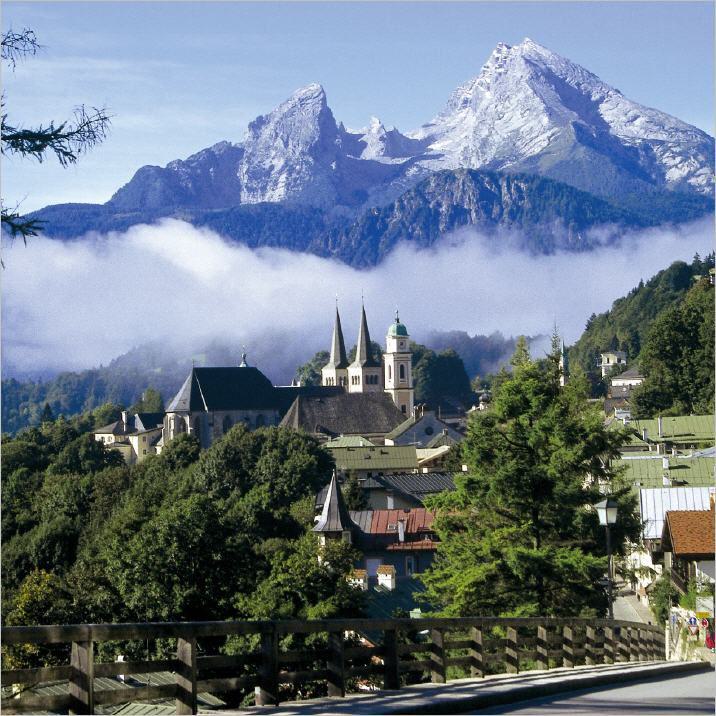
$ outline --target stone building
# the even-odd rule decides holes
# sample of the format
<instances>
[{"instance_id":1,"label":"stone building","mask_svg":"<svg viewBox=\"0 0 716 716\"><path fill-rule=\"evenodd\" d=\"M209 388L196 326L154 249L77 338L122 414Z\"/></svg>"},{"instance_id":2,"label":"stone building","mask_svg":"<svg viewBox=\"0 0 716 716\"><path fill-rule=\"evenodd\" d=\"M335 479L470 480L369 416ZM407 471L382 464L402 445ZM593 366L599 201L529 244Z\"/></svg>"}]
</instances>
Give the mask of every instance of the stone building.
<instances>
[{"instance_id":1,"label":"stone building","mask_svg":"<svg viewBox=\"0 0 716 716\"><path fill-rule=\"evenodd\" d=\"M398 313L388 329L386 340L386 350L381 364L373 355L369 330L364 306L362 307L357 340L355 360L349 364L346 353L340 318L337 307L335 318L329 361L322 369L322 385L327 386L345 386L350 394L387 393L403 415L412 415L414 407L414 387L412 373L412 359L408 332L406 326L400 322Z\"/></svg>"}]
</instances>

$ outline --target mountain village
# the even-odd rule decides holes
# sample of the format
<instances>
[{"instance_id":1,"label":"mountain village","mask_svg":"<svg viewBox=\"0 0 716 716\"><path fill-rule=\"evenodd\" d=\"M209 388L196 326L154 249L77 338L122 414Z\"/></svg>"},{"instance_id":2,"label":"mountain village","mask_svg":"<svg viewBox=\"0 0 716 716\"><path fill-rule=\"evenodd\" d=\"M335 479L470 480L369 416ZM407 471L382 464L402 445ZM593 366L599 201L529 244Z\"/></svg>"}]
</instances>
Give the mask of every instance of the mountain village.
<instances>
[{"instance_id":1,"label":"mountain village","mask_svg":"<svg viewBox=\"0 0 716 716\"><path fill-rule=\"evenodd\" d=\"M140 263L147 296L175 294L198 311L169 324L176 336L191 322L203 324L179 349L161 325L175 304L157 305L150 332L111 336L126 353L96 368L31 370L29 358L45 350L21 299L7 312L19 336L3 336L2 709L9 713L192 714L229 709L235 714L382 713L476 713L521 701L645 680L649 689L701 674L716 665L716 429L714 421L714 258L681 246L713 232L714 138L694 125L633 100L575 62L526 37L515 45L497 42L478 74L457 87L433 118L405 134L375 118L356 130L335 119L322 85L312 81L251 122L242 141L218 141L183 159L142 166L103 203L61 202L22 215L3 198L3 234L47 249L53 272L71 264L64 257L145 246ZM112 113L80 106L73 121L30 130L3 117L3 153L41 160L54 151L63 168L106 138ZM375 316L361 289L360 314L342 317L337 302L320 320L324 350L306 356L319 322L293 294L305 291L316 306L326 301L322 269L372 273L385 260L401 265L380 284L413 313ZM538 273L561 289L513 319L525 333L554 308L570 326L547 335L517 335L490 294L493 278L527 294L520 271ZM452 273L430 276L434 255L471 241L486 247L462 293L453 292ZM575 269L589 293L590 260L611 264L603 294L588 295L588 320L564 293L557 272ZM112 292L112 310L83 313L82 331L67 330L73 347L112 328L115 286L92 274L96 292ZM32 29L4 30L2 59L11 70L41 48ZM252 310L267 325L279 290L292 306L293 336L281 342L285 324L249 328ZM244 330L253 346L224 365L206 358L209 344L228 346ZM256 297L226 256L263 257L248 269L272 290ZM640 241L680 251L656 270L631 249ZM297 274L299 254L313 279L280 286L268 254ZM184 228L217 249L216 267L178 236ZM269 107L301 82L287 73L278 99L263 78L257 97ZM520 257L519 270L492 277L491 254ZM74 311L39 285L45 313ZM152 272L152 260L172 267L169 289ZM429 255L429 271L413 271L411 252ZM131 116L117 120L118 134L148 122ZM243 3L219 3L214 12L244 12ZM125 285L122 310L140 302ZM279 24L276 15L260 32L266 41ZM405 282L417 283L420 299L408 299ZM215 119L185 118L191 122L226 129ZM226 64L243 82L251 68ZM143 3L129 4L128 15L146 13ZM176 62L147 63L169 73ZM631 270L617 280L618 260ZM155 238L158 227L177 245ZM237 29L231 49L243 49ZM239 302L226 298L240 284Z\"/></svg>"},{"instance_id":2,"label":"mountain village","mask_svg":"<svg viewBox=\"0 0 716 716\"><path fill-rule=\"evenodd\" d=\"M431 566L438 540L431 527L434 516L424 505L425 497L454 488L455 460L451 458L464 437L471 412L489 410L489 395L485 392L473 407L442 417L425 405L415 405L409 332L397 313L386 333L382 363L373 358L365 307L361 309L354 361L348 361L340 315L336 307L329 360L321 370L321 386L274 386L259 369L248 365L246 353L237 367L193 368L164 413L122 413L120 420L94 430L95 439L120 453L129 465L161 452L167 442L184 433L195 436L205 449L238 423L252 430L273 425L305 432L318 440L330 453L336 467L331 483L316 495L316 530L323 539L342 539L357 546L363 554L353 573L353 583L384 598L372 600L375 615L389 614L397 605L414 615L421 614L417 594L421 585L411 578ZM665 568L678 594L686 595L690 584L714 585L714 469L716 465L714 422L711 415L672 416L648 420L632 419L629 406L630 392L644 381L637 367L628 368L627 352L605 350L598 366L611 387L603 402L606 425L628 425L631 437L613 466L623 473L637 496L643 529L642 537L620 566L624 609L649 614L649 592ZM340 488L353 479L365 498L367 510L348 510ZM560 362L562 386L570 379L567 352L562 342ZM713 615L713 602L703 598L698 605L699 613Z\"/></svg>"}]
</instances>

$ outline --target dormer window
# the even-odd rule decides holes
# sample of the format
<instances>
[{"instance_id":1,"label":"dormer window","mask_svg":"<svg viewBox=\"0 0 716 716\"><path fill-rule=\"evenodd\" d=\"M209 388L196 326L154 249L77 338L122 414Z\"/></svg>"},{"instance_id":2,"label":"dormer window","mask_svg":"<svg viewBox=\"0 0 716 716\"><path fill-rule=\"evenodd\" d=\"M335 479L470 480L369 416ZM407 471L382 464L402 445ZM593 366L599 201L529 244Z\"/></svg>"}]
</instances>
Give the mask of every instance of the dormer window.
<instances>
[{"instance_id":1,"label":"dormer window","mask_svg":"<svg viewBox=\"0 0 716 716\"><path fill-rule=\"evenodd\" d=\"M387 530L390 531L397 531L397 527L398 527L397 523L389 523L387 526Z\"/></svg>"}]
</instances>

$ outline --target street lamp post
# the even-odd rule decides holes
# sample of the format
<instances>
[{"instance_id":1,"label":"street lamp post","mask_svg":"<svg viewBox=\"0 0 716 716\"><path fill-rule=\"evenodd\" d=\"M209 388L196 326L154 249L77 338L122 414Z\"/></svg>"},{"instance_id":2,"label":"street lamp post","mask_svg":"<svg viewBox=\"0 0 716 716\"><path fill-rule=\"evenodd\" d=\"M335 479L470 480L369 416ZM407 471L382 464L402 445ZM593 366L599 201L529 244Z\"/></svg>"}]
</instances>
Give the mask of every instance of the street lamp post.
<instances>
[{"instance_id":1,"label":"street lamp post","mask_svg":"<svg viewBox=\"0 0 716 716\"><path fill-rule=\"evenodd\" d=\"M612 589L613 585L612 572L612 554L610 532L610 525L612 525L617 521L618 505L617 501L612 498L608 498L595 505L599 518L600 524L606 527L606 542L608 558L608 586L608 599L609 619L613 620L614 616L613 611L613 598Z\"/></svg>"}]
</instances>

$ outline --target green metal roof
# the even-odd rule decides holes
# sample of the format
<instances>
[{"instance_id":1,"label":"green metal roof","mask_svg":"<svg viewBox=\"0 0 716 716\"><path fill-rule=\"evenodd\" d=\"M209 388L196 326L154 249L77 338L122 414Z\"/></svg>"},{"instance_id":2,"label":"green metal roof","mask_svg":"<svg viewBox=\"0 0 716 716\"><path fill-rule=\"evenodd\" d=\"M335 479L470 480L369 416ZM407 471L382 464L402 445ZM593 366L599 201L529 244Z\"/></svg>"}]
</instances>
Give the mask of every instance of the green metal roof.
<instances>
[{"instance_id":1,"label":"green metal roof","mask_svg":"<svg viewBox=\"0 0 716 716\"><path fill-rule=\"evenodd\" d=\"M407 471L418 468L417 455L415 446L371 446L367 447L347 447L329 448L336 464L336 469L342 471L360 470L365 471L373 471L390 470Z\"/></svg>"},{"instance_id":2,"label":"green metal roof","mask_svg":"<svg viewBox=\"0 0 716 716\"><path fill-rule=\"evenodd\" d=\"M394 322L389 328L388 334L391 336L398 336L407 337L408 333L407 329L405 325L399 322Z\"/></svg>"},{"instance_id":3,"label":"green metal roof","mask_svg":"<svg viewBox=\"0 0 716 716\"><path fill-rule=\"evenodd\" d=\"M329 448L358 447L367 447L374 446L374 443L364 437L356 435L348 435L344 436L340 436L328 441L324 445L324 447Z\"/></svg>"},{"instance_id":4,"label":"green metal roof","mask_svg":"<svg viewBox=\"0 0 716 716\"><path fill-rule=\"evenodd\" d=\"M627 424L641 436L646 428L648 440L654 442L667 442L679 444L713 443L715 435L714 422L714 417L710 415L703 415L699 416L665 416L661 418L662 424L661 437L659 433L658 419L632 420Z\"/></svg>"},{"instance_id":5,"label":"green metal roof","mask_svg":"<svg viewBox=\"0 0 716 716\"><path fill-rule=\"evenodd\" d=\"M668 456L668 469L663 465L663 456L652 458L640 458L616 460L611 464L624 469L623 475L625 480L634 487L649 488L676 486L707 487L715 484L714 475L714 470L716 466L716 459L705 457L698 458L678 457ZM664 480L665 474L669 479L669 485Z\"/></svg>"}]
</instances>

